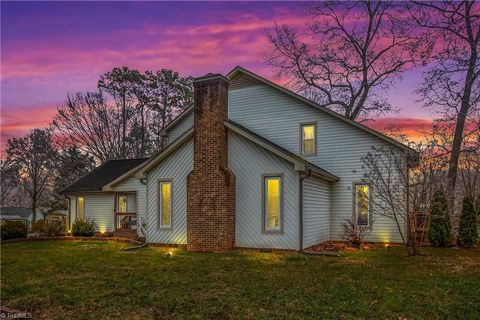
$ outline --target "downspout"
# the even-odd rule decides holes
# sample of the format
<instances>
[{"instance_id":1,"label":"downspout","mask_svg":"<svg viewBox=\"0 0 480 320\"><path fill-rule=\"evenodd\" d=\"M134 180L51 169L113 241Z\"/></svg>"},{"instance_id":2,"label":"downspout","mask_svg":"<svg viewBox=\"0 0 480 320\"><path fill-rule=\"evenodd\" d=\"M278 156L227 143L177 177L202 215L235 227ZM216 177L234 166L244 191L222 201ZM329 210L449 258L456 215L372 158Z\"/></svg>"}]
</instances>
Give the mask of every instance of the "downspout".
<instances>
[{"instance_id":1,"label":"downspout","mask_svg":"<svg viewBox=\"0 0 480 320\"><path fill-rule=\"evenodd\" d=\"M300 248L300 252L304 253L303 248L303 181L308 178L311 177L311 170L309 166L306 167L307 171L307 175L300 177L299 194L300 201L299 206L299 233L300 239L299 237Z\"/></svg>"}]
</instances>

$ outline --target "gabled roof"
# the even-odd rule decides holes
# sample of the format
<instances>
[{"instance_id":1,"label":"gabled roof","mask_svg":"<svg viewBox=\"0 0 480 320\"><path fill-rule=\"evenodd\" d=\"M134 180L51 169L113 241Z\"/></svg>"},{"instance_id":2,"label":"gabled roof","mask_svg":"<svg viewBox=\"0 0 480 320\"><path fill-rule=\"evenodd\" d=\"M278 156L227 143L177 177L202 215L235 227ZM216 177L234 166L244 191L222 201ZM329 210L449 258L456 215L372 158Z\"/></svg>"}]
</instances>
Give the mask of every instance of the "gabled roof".
<instances>
[{"instance_id":1,"label":"gabled roof","mask_svg":"<svg viewBox=\"0 0 480 320\"><path fill-rule=\"evenodd\" d=\"M134 168L148 160L148 158L142 158L138 159L110 160L91 171L87 174L60 191L60 193L84 192L89 191L93 192L98 191L102 191L103 186L104 186Z\"/></svg>"},{"instance_id":2,"label":"gabled roof","mask_svg":"<svg viewBox=\"0 0 480 320\"><path fill-rule=\"evenodd\" d=\"M244 74L251 77L260 82L267 85L279 90L286 94L307 104L317 109L330 115L347 123L373 135L390 143L402 149L407 151L416 153L415 150L400 142L364 125L350 119L336 112L325 107L321 106L313 101L306 98L287 89L252 72L240 66L236 66L233 70L228 73L226 77L230 80L241 74Z\"/></svg>"},{"instance_id":3,"label":"gabled roof","mask_svg":"<svg viewBox=\"0 0 480 320\"><path fill-rule=\"evenodd\" d=\"M168 131L174 127L175 127L177 123L178 123L183 119L193 112L193 106L187 108L181 113L172 121L164 128L161 130L160 135L162 136L166 136Z\"/></svg>"},{"instance_id":4,"label":"gabled roof","mask_svg":"<svg viewBox=\"0 0 480 320\"><path fill-rule=\"evenodd\" d=\"M230 120L228 120L224 123L226 127L258 145L272 152L290 162L294 165L296 170L301 171L310 171L315 175L320 177L328 181L339 181L338 177L298 156L291 152L281 147L240 125ZM148 161L133 169L122 177L121 177L107 186L111 188L115 184L119 183L126 178L127 175L131 177L134 173L136 178L146 178L149 172L164 159L193 137L193 126L185 133Z\"/></svg>"},{"instance_id":5,"label":"gabled roof","mask_svg":"<svg viewBox=\"0 0 480 320\"><path fill-rule=\"evenodd\" d=\"M146 178L149 171L164 159L193 137L193 127L192 127L165 148L152 157L146 162L131 172L132 173L136 170L135 177L142 179ZM120 181L116 182L119 183Z\"/></svg>"},{"instance_id":6,"label":"gabled roof","mask_svg":"<svg viewBox=\"0 0 480 320\"><path fill-rule=\"evenodd\" d=\"M260 76L240 66L237 66L226 75L230 81L240 74L244 74L264 84L272 87L319 110L358 128L383 140L411 153L416 153L416 151L408 146L375 130L353 120L325 107L321 106L315 102L304 97L275 83ZM183 119L193 112L193 106L186 109L160 132L164 135Z\"/></svg>"},{"instance_id":7,"label":"gabled roof","mask_svg":"<svg viewBox=\"0 0 480 320\"><path fill-rule=\"evenodd\" d=\"M289 151L252 131L233 121L227 120L224 125L231 130L239 134L258 145L272 152L290 162L294 164L296 170L301 171L311 171L315 175L320 177L328 181L336 181L340 180L340 178L323 169L301 157Z\"/></svg>"}]
</instances>

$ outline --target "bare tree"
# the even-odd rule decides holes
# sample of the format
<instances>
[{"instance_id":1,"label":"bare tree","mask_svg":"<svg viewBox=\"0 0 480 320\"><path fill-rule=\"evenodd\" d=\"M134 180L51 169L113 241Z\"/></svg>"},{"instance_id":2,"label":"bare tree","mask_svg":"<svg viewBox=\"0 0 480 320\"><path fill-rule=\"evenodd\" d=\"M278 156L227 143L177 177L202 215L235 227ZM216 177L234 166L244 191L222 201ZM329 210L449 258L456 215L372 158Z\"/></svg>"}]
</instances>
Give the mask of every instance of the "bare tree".
<instances>
[{"instance_id":1,"label":"bare tree","mask_svg":"<svg viewBox=\"0 0 480 320\"><path fill-rule=\"evenodd\" d=\"M385 217L394 221L403 241L408 244L410 255L417 255L419 251L417 240L411 223L414 219L413 212L425 211L428 207L434 193L441 184L444 176L444 163L432 156L436 151L435 144L421 144L409 143L418 153L404 153L394 147L390 148L386 147L375 148L362 158L363 164L364 180L372 185L372 190L375 190L375 197L371 198L372 203L371 207L373 215ZM403 230L406 222L408 230Z\"/></svg>"},{"instance_id":2,"label":"bare tree","mask_svg":"<svg viewBox=\"0 0 480 320\"><path fill-rule=\"evenodd\" d=\"M424 81L418 92L427 107L432 107L440 111L444 120L453 122L454 132L452 136L448 174L448 187L449 193L452 197L449 203L454 204L453 197L457 180L459 160L461 156L466 127L470 115L479 108L480 100L480 66L478 54L480 42L480 5L474 1L413 1L409 8L410 13L415 22L425 30L426 38L433 43L431 58L435 64L424 75Z\"/></svg>"},{"instance_id":3,"label":"bare tree","mask_svg":"<svg viewBox=\"0 0 480 320\"><path fill-rule=\"evenodd\" d=\"M63 146L74 146L94 156L96 161L100 163L113 158L119 159L144 157L163 147L160 132L179 112L192 104L193 92L191 77L181 78L178 73L171 70L163 69L155 73L148 71L144 74L124 67L116 68L100 77L98 92L77 93L76 95L69 95L64 105L60 107L52 124L56 137L56 141Z\"/></svg>"},{"instance_id":4,"label":"bare tree","mask_svg":"<svg viewBox=\"0 0 480 320\"><path fill-rule=\"evenodd\" d=\"M122 120L122 113L114 106L108 105L101 93L80 93L68 97L64 105L60 107L52 123L58 143L71 146L75 146L93 155L98 162L102 163L111 158L121 158L123 143L121 136Z\"/></svg>"},{"instance_id":5,"label":"bare tree","mask_svg":"<svg viewBox=\"0 0 480 320\"><path fill-rule=\"evenodd\" d=\"M0 201L0 205L4 206L8 204L11 196L14 191L18 188L20 179L19 178L19 168L13 161L9 160L0 160L0 168L1 190L0 194L1 196Z\"/></svg>"},{"instance_id":6,"label":"bare tree","mask_svg":"<svg viewBox=\"0 0 480 320\"><path fill-rule=\"evenodd\" d=\"M358 1L354 2L322 2L313 4L309 10L311 21L307 24L308 33L303 37L295 30L286 25L277 25L266 33L273 49L266 62L277 69L279 77L285 76L291 79L293 86L303 94L315 100L322 106L334 109L353 120L366 120L374 116L395 111L382 94L395 79L414 62L415 52L420 42L412 36L411 31L398 14L395 3L388 1Z\"/></svg>"},{"instance_id":7,"label":"bare tree","mask_svg":"<svg viewBox=\"0 0 480 320\"><path fill-rule=\"evenodd\" d=\"M35 129L24 137L9 139L7 143L7 161L11 161L19 170L20 184L26 191L30 197L31 201L33 217L33 222L36 222L36 212L38 201L48 187L48 185L52 178L52 169L55 150L52 146L51 135L50 131L45 129Z\"/></svg>"}]
</instances>

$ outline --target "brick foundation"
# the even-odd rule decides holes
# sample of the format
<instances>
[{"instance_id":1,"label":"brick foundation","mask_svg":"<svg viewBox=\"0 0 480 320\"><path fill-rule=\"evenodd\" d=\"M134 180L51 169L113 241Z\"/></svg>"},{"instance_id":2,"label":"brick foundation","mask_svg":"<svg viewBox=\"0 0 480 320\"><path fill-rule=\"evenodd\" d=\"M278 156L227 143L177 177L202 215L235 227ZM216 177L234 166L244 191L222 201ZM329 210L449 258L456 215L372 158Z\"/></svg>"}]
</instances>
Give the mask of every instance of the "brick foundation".
<instances>
[{"instance_id":1,"label":"brick foundation","mask_svg":"<svg viewBox=\"0 0 480 320\"><path fill-rule=\"evenodd\" d=\"M227 251L235 249L235 177L233 173L228 167L228 133L224 123L228 116L228 91L229 81L221 75L215 74L195 79L194 84L194 170L188 175L187 198L187 249L193 251Z\"/></svg>"}]
</instances>

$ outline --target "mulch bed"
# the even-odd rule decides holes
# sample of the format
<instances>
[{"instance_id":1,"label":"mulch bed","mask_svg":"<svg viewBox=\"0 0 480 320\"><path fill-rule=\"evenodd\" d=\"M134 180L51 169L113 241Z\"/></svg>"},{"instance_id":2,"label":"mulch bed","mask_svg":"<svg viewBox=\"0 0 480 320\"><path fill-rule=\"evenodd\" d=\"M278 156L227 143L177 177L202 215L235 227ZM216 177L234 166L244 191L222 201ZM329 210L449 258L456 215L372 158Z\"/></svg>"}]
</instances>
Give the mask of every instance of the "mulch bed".
<instances>
[{"instance_id":1,"label":"mulch bed","mask_svg":"<svg viewBox=\"0 0 480 320\"><path fill-rule=\"evenodd\" d=\"M333 252L342 252L340 251L348 252L357 251L357 249L351 246L345 242L334 241L331 241L315 245L304 250L304 252L309 253ZM385 244L377 243L363 243L361 249L362 250L368 250L374 248L385 247ZM389 246L393 246L390 243Z\"/></svg>"}]
</instances>

